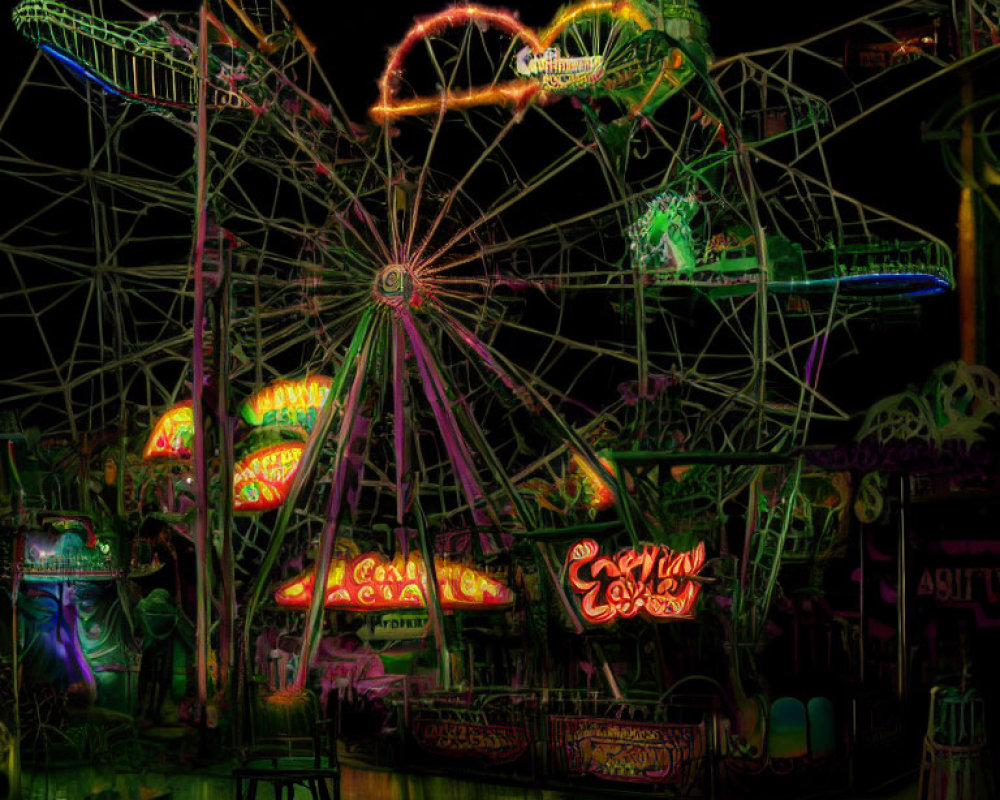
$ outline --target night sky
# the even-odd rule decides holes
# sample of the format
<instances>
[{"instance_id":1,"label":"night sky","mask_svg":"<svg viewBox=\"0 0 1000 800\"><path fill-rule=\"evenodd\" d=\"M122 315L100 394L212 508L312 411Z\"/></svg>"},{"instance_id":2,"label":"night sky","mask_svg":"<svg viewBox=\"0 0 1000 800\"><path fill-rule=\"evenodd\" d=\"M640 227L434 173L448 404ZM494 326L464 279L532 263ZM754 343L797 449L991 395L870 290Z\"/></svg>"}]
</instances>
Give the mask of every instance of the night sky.
<instances>
[{"instance_id":1,"label":"night sky","mask_svg":"<svg viewBox=\"0 0 1000 800\"><path fill-rule=\"evenodd\" d=\"M958 185L946 172L938 144L922 141L922 125L943 105L957 97L958 81L945 77L881 111L830 148L836 164L834 179L839 189L923 227L950 243L955 242ZM853 328L857 342L842 342L843 358L830 360L826 379L846 401L870 397L875 384L886 395L900 390L910 383L922 383L931 368L958 355L955 297L949 295L922 300L915 315L889 316ZM382 69L388 49L405 35L414 18L441 10L447 3L431 0L332 4L300 1L291 4L304 29L320 47L319 56L349 112L361 118L376 96L375 82ZM868 0L821 4L782 0L757 3L738 3L727 0L704 0L700 5L710 24L709 43L717 57L799 41L886 5ZM517 8L524 23L543 28L566 3L556 0L532 0ZM856 358L855 345L864 357Z\"/></svg>"},{"instance_id":2,"label":"night sky","mask_svg":"<svg viewBox=\"0 0 1000 800\"><path fill-rule=\"evenodd\" d=\"M922 124L958 94L957 79L945 76L912 96L883 110L830 146L838 188L924 227L950 243L954 243L958 185L947 173L937 144L922 141ZM363 121L366 109L376 99L376 84L389 48L403 36L415 17L439 10L443 4L429 0L337 3L300 0L289 3L307 34L320 47L318 55L350 116ZM852 329L857 341L838 343L845 357L829 363L827 379L835 384L864 386L857 396L870 397L875 382L885 395L922 380L934 365L958 356L954 296L922 300L915 313L872 320ZM799 40L883 4L859 1L833 4L804 4L787 0L754 4L707 0L700 5L711 23L710 43L717 57ZM10 97L35 54L32 45L17 35L9 21L3 25L3 99ZM533 0L520 10L521 19L536 27L544 27L563 4L554 0ZM65 130L52 131L52 147L65 146ZM166 8L196 8L192 0L180 0ZM108 11L107 17L129 18L129 10ZM864 359L853 358L851 350L864 351ZM26 114L23 104L16 113Z\"/></svg>"}]
</instances>

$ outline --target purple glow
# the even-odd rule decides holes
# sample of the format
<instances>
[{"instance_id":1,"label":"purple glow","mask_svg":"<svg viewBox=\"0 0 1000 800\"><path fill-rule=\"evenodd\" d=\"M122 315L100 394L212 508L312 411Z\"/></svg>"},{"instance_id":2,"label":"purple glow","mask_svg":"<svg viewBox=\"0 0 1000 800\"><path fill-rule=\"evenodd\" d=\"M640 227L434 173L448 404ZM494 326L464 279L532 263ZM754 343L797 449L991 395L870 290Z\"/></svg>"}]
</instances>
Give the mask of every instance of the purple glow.
<instances>
[{"instance_id":1,"label":"purple glow","mask_svg":"<svg viewBox=\"0 0 1000 800\"><path fill-rule=\"evenodd\" d=\"M484 493L479 485L470 451L460 432L449 401L447 387L418 331L412 315L407 308L400 308L400 318L411 347L416 357L425 393L436 419L447 453L459 479L459 483L477 523L486 522L482 509L476 509L477 502L482 498ZM479 535L485 552L494 549L486 534Z\"/></svg>"},{"instance_id":2,"label":"purple glow","mask_svg":"<svg viewBox=\"0 0 1000 800\"><path fill-rule=\"evenodd\" d=\"M512 392L532 411L540 411L540 406L532 400L529 390L517 381L499 365L486 344L481 341L478 337L445 312L439 309L440 313L460 338L503 383Z\"/></svg>"},{"instance_id":3,"label":"purple glow","mask_svg":"<svg viewBox=\"0 0 1000 800\"><path fill-rule=\"evenodd\" d=\"M334 474L326 517L315 564L315 573L320 586L325 586L328 582L339 518L343 501L347 473L353 464L349 454L349 444L360 414L360 396L366 379L370 346L370 337L358 358L354 379L346 402L337 437L338 444L334 467ZM294 680L294 691L300 691L305 687L309 674L309 669L321 631L324 608L325 592L316 592L309 606L299 661L300 668L296 672Z\"/></svg>"}]
</instances>

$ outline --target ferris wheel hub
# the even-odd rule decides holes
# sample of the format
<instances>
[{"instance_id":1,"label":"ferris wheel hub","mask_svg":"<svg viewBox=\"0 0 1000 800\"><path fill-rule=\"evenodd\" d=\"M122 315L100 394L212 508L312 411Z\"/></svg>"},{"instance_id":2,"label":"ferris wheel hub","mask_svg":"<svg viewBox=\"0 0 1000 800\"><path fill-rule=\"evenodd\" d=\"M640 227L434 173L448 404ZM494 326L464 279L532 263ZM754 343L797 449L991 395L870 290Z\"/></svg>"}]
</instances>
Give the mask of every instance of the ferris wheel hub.
<instances>
[{"instance_id":1,"label":"ferris wheel hub","mask_svg":"<svg viewBox=\"0 0 1000 800\"><path fill-rule=\"evenodd\" d=\"M393 304L406 303L412 304L413 300L415 283L413 273L409 267L401 264L389 264L382 268L376 278L374 293L375 297L382 302Z\"/></svg>"}]
</instances>

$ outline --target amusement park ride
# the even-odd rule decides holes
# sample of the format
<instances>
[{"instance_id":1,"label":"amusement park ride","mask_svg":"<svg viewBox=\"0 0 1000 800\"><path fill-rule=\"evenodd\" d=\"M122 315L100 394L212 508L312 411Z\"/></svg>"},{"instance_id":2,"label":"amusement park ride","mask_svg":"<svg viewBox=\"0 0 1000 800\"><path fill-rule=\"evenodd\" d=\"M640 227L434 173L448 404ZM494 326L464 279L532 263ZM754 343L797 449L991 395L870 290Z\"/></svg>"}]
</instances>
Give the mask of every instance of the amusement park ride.
<instances>
[{"instance_id":1,"label":"amusement park ride","mask_svg":"<svg viewBox=\"0 0 1000 800\"><path fill-rule=\"evenodd\" d=\"M934 81L975 74L996 59L999 17L996 5L896 2L797 43L720 57L709 48L708 24L694 0L580 0L537 29L506 9L459 3L417 20L390 51L364 120L349 117L320 53L280 0L221 0L190 14L45 0L21 0L12 24L38 48L0 123L0 170L12 207L1 240L13 286L0 297L13 349L2 380L3 516L10 609L3 664L14 696L0 705L14 792L18 753L35 764L86 750L67 733L74 725L169 726L205 741L251 748L265 718L314 724L303 709L335 712L340 749L364 758L483 771L498 777L698 796L842 776L855 743L889 729L859 698L874 657L859 530L900 529L912 475L946 475L979 488L992 480L989 433L1000 407L1000 381L987 369L958 362L936 370L923 388L875 402L863 424L820 376L852 344L852 330L957 288L949 242L837 187L837 137ZM911 699L904 545L897 553L887 686L901 703ZM776 671L768 656L785 612L794 615L794 660ZM816 618L809 659L826 684L808 678L798 624ZM961 113L940 133L960 135Z\"/></svg>"}]
</instances>

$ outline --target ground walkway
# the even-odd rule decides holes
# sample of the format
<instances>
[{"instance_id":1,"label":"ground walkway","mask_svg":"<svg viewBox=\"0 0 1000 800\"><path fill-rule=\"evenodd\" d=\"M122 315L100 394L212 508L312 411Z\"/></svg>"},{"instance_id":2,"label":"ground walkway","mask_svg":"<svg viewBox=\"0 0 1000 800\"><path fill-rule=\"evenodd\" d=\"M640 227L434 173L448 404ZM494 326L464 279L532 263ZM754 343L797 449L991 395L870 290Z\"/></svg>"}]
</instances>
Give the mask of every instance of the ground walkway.
<instances>
[{"instance_id":1,"label":"ground walkway","mask_svg":"<svg viewBox=\"0 0 1000 800\"><path fill-rule=\"evenodd\" d=\"M24 800L228 800L234 796L233 784L226 770L207 771L197 774L117 774L97 767L72 770L52 770L47 773L24 774ZM344 765L342 777L341 800L599 800L599 795L486 784L439 776L406 774L357 768ZM902 788L890 787L879 793L846 797L842 800L916 800L916 786L911 784ZM258 794L258 800L272 800L267 790ZM296 800L308 799L308 794L302 789L296 796Z\"/></svg>"}]
</instances>

